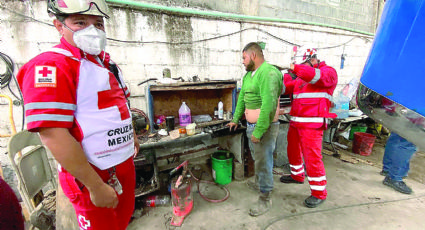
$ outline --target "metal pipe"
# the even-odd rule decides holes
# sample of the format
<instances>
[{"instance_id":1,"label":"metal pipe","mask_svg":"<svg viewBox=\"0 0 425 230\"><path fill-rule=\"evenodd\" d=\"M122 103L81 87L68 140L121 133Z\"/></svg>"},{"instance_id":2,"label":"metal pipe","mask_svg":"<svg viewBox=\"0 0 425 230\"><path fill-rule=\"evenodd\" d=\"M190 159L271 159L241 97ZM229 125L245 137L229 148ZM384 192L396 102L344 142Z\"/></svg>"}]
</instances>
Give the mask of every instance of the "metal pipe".
<instances>
[{"instance_id":1,"label":"metal pipe","mask_svg":"<svg viewBox=\"0 0 425 230\"><path fill-rule=\"evenodd\" d=\"M309 22L297 20L266 17L260 17L256 16L244 15L229 13L218 12L208 11L203 11L194 9L178 8L152 4L148 3L138 2L131 0L106 0L106 2L118 5L119 6L127 6L149 10L157 11L176 14L194 16L214 18L221 18L240 22L245 21L275 22L282 23L290 23L308 25L318 26L348 31L366 35L373 36L376 34L368 32L335 25L331 25L323 23Z\"/></svg>"}]
</instances>

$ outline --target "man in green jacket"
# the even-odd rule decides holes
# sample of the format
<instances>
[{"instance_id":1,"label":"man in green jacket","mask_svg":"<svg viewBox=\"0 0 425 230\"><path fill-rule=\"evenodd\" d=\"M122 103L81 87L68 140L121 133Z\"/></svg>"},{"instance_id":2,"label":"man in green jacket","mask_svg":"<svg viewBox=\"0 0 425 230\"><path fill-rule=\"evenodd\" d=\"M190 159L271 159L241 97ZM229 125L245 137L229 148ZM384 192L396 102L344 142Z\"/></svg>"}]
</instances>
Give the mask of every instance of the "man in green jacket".
<instances>
[{"instance_id":1,"label":"man in green jacket","mask_svg":"<svg viewBox=\"0 0 425 230\"><path fill-rule=\"evenodd\" d=\"M273 176L272 172L273 166L273 153L279 128L278 115L279 97L282 91L283 83L283 77L281 72L275 67L265 61L261 47L257 43L253 42L246 45L242 52L243 56L243 63L247 71L244 77L233 119L228 125L231 130L237 128L239 121L244 113L247 121L247 130L246 132L252 156L255 162L255 181L254 186L249 186L259 189L260 192L259 201L250 208L249 213L252 216L258 216L263 214L271 208L271 192L273 188Z\"/></svg>"}]
</instances>

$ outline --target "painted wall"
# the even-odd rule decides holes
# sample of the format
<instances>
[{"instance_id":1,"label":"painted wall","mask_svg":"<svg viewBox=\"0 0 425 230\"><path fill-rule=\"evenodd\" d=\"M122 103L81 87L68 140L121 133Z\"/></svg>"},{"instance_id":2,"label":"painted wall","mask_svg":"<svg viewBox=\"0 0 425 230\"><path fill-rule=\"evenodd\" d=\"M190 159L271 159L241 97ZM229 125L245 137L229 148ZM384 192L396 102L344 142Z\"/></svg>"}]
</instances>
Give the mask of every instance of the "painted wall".
<instances>
[{"instance_id":1,"label":"painted wall","mask_svg":"<svg viewBox=\"0 0 425 230\"><path fill-rule=\"evenodd\" d=\"M106 21L106 31L109 39L106 50L122 69L128 85L132 93L132 106L145 110L145 88L136 84L151 78L162 78L163 68L170 68L172 77L181 77L187 80L196 75L202 80L218 80L231 79L240 81L244 74L241 51L246 44L253 41L261 41L266 43L264 54L269 63L286 66L290 61L293 45L308 45L319 48L319 58L335 68L339 75L339 88L353 78L359 78L368 54L373 37L369 35L328 27L292 23L212 18L183 14L175 14L165 11L123 7L119 4L110 4L110 19ZM274 0L237 0L233 1L225 0L212 1L198 0L184 1L180 0L154 1L142 1L153 4L182 7L189 9L215 11L252 16L302 20L344 26L353 30L360 30L372 34L376 25L376 16L379 11L379 0L367 0L359 1L351 0L341 1L335 0L317 1L295 0L286 1ZM52 19L46 14L46 2L39 0L25 1L7 0L0 3L0 51L11 57L18 68L39 53L50 48L59 41L59 34L52 25ZM6 101L0 98L0 134L11 133L8 117ZM14 105L14 115L18 130L22 125L22 108ZM344 69L340 69L341 54L346 54ZM18 95L17 87L13 81L9 86ZM12 96L7 88L2 88L0 93ZM357 12L356 14L342 14L343 10ZM4 65L0 60L0 72L4 74ZM318 18L325 18L321 22Z\"/></svg>"}]
</instances>

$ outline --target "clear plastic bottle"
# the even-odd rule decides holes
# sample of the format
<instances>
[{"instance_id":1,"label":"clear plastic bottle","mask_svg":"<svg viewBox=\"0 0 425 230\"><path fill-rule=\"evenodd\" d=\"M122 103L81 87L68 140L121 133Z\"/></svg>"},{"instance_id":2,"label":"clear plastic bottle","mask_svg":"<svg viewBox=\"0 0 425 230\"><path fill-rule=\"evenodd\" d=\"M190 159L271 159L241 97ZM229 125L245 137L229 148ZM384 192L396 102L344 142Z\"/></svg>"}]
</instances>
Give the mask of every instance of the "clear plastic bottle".
<instances>
[{"instance_id":1,"label":"clear plastic bottle","mask_svg":"<svg viewBox=\"0 0 425 230\"><path fill-rule=\"evenodd\" d=\"M179 120L180 126L185 126L191 123L191 111L189 107L187 106L185 102L182 102L182 104L179 110Z\"/></svg>"},{"instance_id":2,"label":"clear plastic bottle","mask_svg":"<svg viewBox=\"0 0 425 230\"><path fill-rule=\"evenodd\" d=\"M155 195L151 196L148 196L148 197L144 199L144 204L148 207L168 206L171 204L171 197L168 195Z\"/></svg>"},{"instance_id":3,"label":"clear plastic bottle","mask_svg":"<svg viewBox=\"0 0 425 230\"><path fill-rule=\"evenodd\" d=\"M223 119L223 112L224 114L223 107L223 103L221 100L218 104L218 119L221 120Z\"/></svg>"}]
</instances>

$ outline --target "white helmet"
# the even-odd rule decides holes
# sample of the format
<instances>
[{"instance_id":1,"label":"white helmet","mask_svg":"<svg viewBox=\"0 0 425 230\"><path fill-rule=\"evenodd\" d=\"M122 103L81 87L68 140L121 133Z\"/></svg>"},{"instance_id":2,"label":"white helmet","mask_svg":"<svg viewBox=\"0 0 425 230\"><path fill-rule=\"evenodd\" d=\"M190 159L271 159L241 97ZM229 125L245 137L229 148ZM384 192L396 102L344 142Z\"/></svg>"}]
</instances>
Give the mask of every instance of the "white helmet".
<instances>
[{"instance_id":1,"label":"white helmet","mask_svg":"<svg viewBox=\"0 0 425 230\"><path fill-rule=\"evenodd\" d=\"M106 4L105 0L47 0L47 9L48 13L53 15L60 16L74 14L78 14L95 15L104 17L109 18L107 14L108 10L107 4Z\"/></svg>"},{"instance_id":2,"label":"white helmet","mask_svg":"<svg viewBox=\"0 0 425 230\"><path fill-rule=\"evenodd\" d=\"M312 58L317 58L317 49L315 48L308 48L304 49L295 56L295 62L296 64L300 64L304 63L308 61Z\"/></svg>"}]
</instances>

